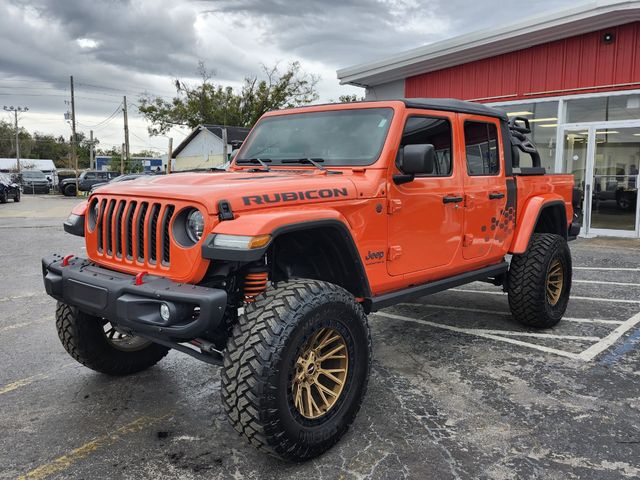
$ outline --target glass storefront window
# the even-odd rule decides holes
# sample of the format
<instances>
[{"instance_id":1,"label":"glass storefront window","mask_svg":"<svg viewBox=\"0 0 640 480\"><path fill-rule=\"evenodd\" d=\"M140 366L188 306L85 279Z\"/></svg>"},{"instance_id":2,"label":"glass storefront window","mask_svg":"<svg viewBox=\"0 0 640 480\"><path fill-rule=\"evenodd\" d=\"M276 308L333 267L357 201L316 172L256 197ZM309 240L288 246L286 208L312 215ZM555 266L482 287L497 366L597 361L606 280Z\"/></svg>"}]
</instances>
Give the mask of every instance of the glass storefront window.
<instances>
[{"instance_id":1,"label":"glass storefront window","mask_svg":"<svg viewBox=\"0 0 640 480\"><path fill-rule=\"evenodd\" d=\"M630 95L617 95L567 100L566 105L566 123L598 122L603 121L632 120L640 119L640 94L632 94Z\"/></svg>"},{"instance_id":2,"label":"glass storefront window","mask_svg":"<svg viewBox=\"0 0 640 480\"><path fill-rule=\"evenodd\" d=\"M531 139L536 145L540 154L542 166L546 168L548 172L554 172L556 149L556 139L558 119L557 120L558 105L558 101L544 101L542 102L522 103L510 105L496 105L495 108L505 111L509 117L519 116L528 118L532 129ZM530 167L530 157L527 155L521 155L521 167Z\"/></svg>"}]
</instances>

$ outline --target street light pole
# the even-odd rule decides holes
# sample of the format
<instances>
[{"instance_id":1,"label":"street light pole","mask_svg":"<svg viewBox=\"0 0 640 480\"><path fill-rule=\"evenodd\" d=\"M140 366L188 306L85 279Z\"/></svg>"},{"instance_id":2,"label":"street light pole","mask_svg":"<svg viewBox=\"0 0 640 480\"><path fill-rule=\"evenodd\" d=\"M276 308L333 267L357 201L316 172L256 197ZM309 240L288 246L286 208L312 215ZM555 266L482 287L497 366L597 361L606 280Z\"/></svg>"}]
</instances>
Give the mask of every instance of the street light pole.
<instances>
[{"instance_id":1,"label":"street light pole","mask_svg":"<svg viewBox=\"0 0 640 480\"><path fill-rule=\"evenodd\" d=\"M19 133L18 122L18 113L27 112L29 109L26 107L3 106L3 109L8 112L14 112L15 125L16 147L16 166L18 174L21 172L20 159Z\"/></svg>"}]
</instances>

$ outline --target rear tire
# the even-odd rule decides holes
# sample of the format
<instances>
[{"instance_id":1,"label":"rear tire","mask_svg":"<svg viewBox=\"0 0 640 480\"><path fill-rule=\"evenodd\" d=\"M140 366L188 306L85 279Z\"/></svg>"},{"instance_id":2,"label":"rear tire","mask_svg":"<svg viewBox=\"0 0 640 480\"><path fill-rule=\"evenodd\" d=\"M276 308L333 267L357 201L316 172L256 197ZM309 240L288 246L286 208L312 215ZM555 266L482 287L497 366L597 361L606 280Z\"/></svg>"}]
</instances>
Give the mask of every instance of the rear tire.
<instances>
[{"instance_id":1,"label":"rear tire","mask_svg":"<svg viewBox=\"0 0 640 480\"><path fill-rule=\"evenodd\" d=\"M296 280L267 292L248 305L235 326L224 355L221 396L225 409L234 428L258 449L287 460L300 461L318 456L336 444L355 419L365 393L371 365L371 339L366 316L361 306L349 292L333 284L314 280ZM340 377L334 382L324 372ZM328 388L333 394L321 388Z\"/></svg>"},{"instance_id":2,"label":"rear tire","mask_svg":"<svg viewBox=\"0 0 640 480\"><path fill-rule=\"evenodd\" d=\"M508 298L511 312L516 321L526 326L538 328L548 328L554 326L560 321L566 310L570 295L572 276L572 265L570 251L565 239L559 235L543 233L533 235L528 248L526 252L520 255L514 255L511 261L508 278Z\"/></svg>"},{"instance_id":3,"label":"rear tire","mask_svg":"<svg viewBox=\"0 0 640 480\"><path fill-rule=\"evenodd\" d=\"M124 343L120 346L113 340L109 340L104 327L106 323L103 319L90 315L66 304L58 302L56 312L56 326L59 337L65 350L76 360L87 367L99 372L116 376L122 376L142 371L154 365L166 355L170 349L164 346L149 342L142 341L139 337L128 337L133 341L137 341L131 345Z\"/></svg>"}]
</instances>

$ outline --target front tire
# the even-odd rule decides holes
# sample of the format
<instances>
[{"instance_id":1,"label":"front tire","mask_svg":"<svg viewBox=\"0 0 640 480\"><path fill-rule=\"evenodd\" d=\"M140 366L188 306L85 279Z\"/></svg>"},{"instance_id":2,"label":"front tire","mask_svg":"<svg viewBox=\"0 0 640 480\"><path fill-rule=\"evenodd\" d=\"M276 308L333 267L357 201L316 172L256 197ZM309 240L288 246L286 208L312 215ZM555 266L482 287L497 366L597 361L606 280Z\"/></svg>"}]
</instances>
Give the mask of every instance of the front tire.
<instances>
[{"instance_id":1,"label":"front tire","mask_svg":"<svg viewBox=\"0 0 640 480\"><path fill-rule=\"evenodd\" d=\"M56 312L56 326L59 337L65 350L76 360L87 367L99 372L116 376L121 376L139 372L154 365L168 354L169 348L144 340L139 337L123 335L103 319L88 314L66 304L58 302Z\"/></svg>"},{"instance_id":2,"label":"front tire","mask_svg":"<svg viewBox=\"0 0 640 480\"><path fill-rule=\"evenodd\" d=\"M514 255L511 261L508 277L508 299L512 315L518 322L526 326L538 328L548 328L558 324L565 312L569 301L572 279L572 262L569 248L565 239L559 235L545 233L539 234L535 233L532 237L527 251L520 255Z\"/></svg>"},{"instance_id":3,"label":"front tire","mask_svg":"<svg viewBox=\"0 0 640 480\"><path fill-rule=\"evenodd\" d=\"M287 460L300 461L318 456L338 442L354 420L366 390L371 364L371 339L366 316L361 306L349 292L333 284L314 280L297 280L267 292L248 305L235 326L224 355L224 367L222 371L222 400L233 427L259 449Z\"/></svg>"},{"instance_id":4,"label":"front tire","mask_svg":"<svg viewBox=\"0 0 640 480\"><path fill-rule=\"evenodd\" d=\"M63 190L63 194L66 196L75 196L76 194L76 189L75 185L70 184L70 185L65 186Z\"/></svg>"},{"instance_id":5,"label":"front tire","mask_svg":"<svg viewBox=\"0 0 640 480\"><path fill-rule=\"evenodd\" d=\"M14 198L14 202L19 203L21 199L21 192L22 191L18 190L15 195Z\"/></svg>"},{"instance_id":6,"label":"front tire","mask_svg":"<svg viewBox=\"0 0 640 480\"><path fill-rule=\"evenodd\" d=\"M6 190L2 190L4 191L0 192L0 203L2 203L3 204L8 202L8 195Z\"/></svg>"}]
</instances>

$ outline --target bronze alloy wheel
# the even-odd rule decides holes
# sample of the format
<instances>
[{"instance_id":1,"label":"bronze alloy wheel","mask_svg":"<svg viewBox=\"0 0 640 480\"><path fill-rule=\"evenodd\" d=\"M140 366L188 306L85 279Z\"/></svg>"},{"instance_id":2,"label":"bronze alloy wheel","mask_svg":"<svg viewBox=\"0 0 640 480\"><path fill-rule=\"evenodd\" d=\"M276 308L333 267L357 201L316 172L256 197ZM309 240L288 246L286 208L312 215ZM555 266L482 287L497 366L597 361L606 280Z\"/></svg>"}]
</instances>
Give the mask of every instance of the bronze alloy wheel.
<instances>
[{"instance_id":1,"label":"bronze alloy wheel","mask_svg":"<svg viewBox=\"0 0 640 480\"><path fill-rule=\"evenodd\" d=\"M345 340L341 334L332 328L320 328L303 347L295 365L296 369L292 384L292 390L294 406L303 417L310 419L317 419L325 415L338 401L345 385L349 366L349 355Z\"/></svg>"},{"instance_id":2,"label":"bronze alloy wheel","mask_svg":"<svg viewBox=\"0 0 640 480\"><path fill-rule=\"evenodd\" d=\"M141 350L149 346L152 342L144 338L137 336L127 334L120 331L109 322L107 321L103 327L103 332L108 343L116 349L127 352L132 352Z\"/></svg>"},{"instance_id":3,"label":"bronze alloy wheel","mask_svg":"<svg viewBox=\"0 0 640 480\"><path fill-rule=\"evenodd\" d=\"M548 302L553 306L557 304L561 296L564 282L564 271L563 266L560 260L558 258L552 262L547 274L546 285L546 290Z\"/></svg>"}]
</instances>

